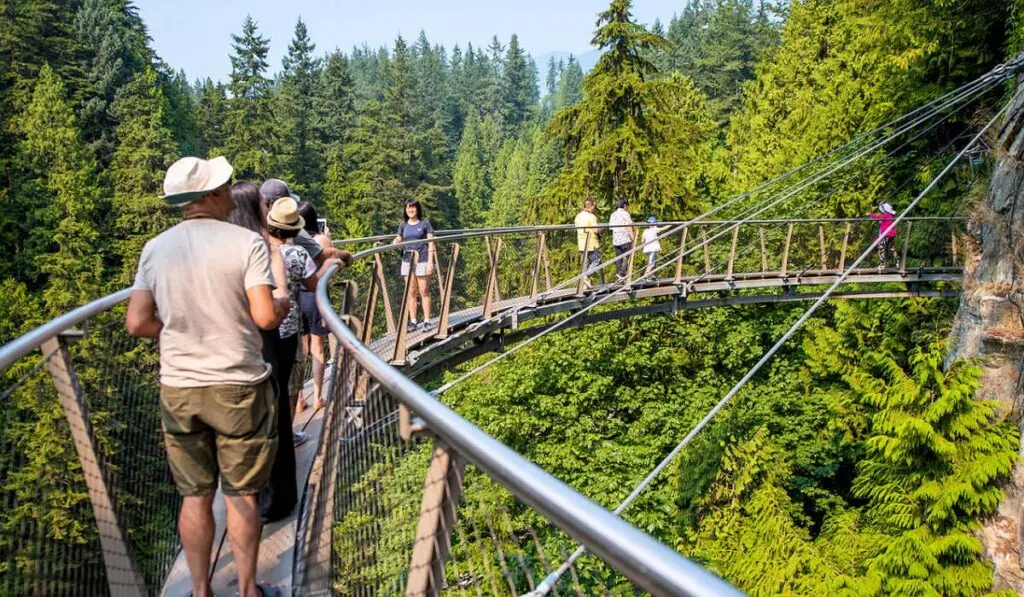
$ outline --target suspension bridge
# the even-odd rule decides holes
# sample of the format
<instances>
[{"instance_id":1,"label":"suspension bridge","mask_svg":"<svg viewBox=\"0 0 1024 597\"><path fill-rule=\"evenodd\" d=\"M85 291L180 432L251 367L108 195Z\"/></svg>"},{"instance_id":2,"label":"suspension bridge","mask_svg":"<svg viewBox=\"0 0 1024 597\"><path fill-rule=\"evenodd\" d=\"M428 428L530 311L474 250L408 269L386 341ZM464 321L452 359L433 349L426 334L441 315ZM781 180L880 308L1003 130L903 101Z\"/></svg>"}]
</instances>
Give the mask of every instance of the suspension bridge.
<instances>
[{"instance_id":1,"label":"suspension bridge","mask_svg":"<svg viewBox=\"0 0 1024 597\"><path fill-rule=\"evenodd\" d=\"M624 253L593 268L582 262L572 226L546 226L440 232L433 241L431 297L435 311L425 327L410 329L414 288L399 272L400 257L410 243L392 244L387 236L342 241L356 252L353 267L328 272L317 289L317 304L332 335L325 407L295 420L314 439L297 450L302 503L291 518L264 527L258 577L296 595L585 594L578 567L587 564L587 582L606 593L628 588L658 595L729 595L737 592L725 582L629 523L622 514L670 462L823 302L831 298L858 300L916 296L957 296L968 236L963 218L908 215L1018 98L926 159L952 158L897 214L897 259L883 268L877 264L878 222L864 218L767 218L771 215L824 212L839 178L856 179L855 167L865 156L897 152L1003 84L1021 66L1018 59L816 159L687 221L658 224L661 251L648 269L640 242ZM164 459L159 423L156 346L130 337L122 327L127 288L68 313L0 347L2 377L0 421L0 595L184 595L190 586L174 523L180 503ZM588 323L690 309L803 301L812 304L789 330L613 511L598 504L608 499L570 487L482 431L443 403L444 392L549 333ZM235 577L220 499L212 571L215 591L229 594ZM490 352L493 356L431 393L415 382ZM627 276L614 283L601 283L602 274L612 280L621 261ZM39 443L44 430L65 441ZM607 246L607 225L592 230Z\"/></svg>"}]
</instances>

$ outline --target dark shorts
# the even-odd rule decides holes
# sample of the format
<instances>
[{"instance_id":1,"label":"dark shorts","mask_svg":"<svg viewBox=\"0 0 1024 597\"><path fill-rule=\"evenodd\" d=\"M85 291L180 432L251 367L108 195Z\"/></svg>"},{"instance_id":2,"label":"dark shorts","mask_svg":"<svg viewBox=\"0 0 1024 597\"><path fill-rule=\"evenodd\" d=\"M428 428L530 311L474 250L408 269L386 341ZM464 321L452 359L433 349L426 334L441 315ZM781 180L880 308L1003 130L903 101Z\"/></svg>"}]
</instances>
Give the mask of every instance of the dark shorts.
<instances>
[{"instance_id":1,"label":"dark shorts","mask_svg":"<svg viewBox=\"0 0 1024 597\"><path fill-rule=\"evenodd\" d=\"M315 297L315 293L302 291L300 294L300 305L302 324L302 333L320 336L328 335L329 331L324 324L320 313L316 305Z\"/></svg>"},{"instance_id":2,"label":"dark shorts","mask_svg":"<svg viewBox=\"0 0 1024 597\"><path fill-rule=\"evenodd\" d=\"M268 379L255 385L224 385L190 388L181 388L161 385L161 420L168 460L178 491L184 496L204 496L216 492L218 473L224 495L248 495L257 493L268 483L278 444L277 404L272 382Z\"/></svg>"}]
</instances>

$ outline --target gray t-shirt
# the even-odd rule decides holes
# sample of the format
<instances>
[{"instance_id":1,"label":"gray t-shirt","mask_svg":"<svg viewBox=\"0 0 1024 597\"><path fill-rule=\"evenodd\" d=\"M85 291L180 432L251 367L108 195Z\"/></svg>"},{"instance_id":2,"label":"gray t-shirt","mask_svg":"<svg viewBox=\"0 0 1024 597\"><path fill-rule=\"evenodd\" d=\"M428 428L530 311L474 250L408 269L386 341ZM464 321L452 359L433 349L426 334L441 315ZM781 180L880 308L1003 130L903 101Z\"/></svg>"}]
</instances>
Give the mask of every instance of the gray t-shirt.
<instances>
[{"instance_id":1,"label":"gray t-shirt","mask_svg":"<svg viewBox=\"0 0 1024 597\"><path fill-rule=\"evenodd\" d=\"M400 224L396 235L402 237L402 242L421 240L426 239L428 234L432 234L434 231L429 220L418 220L415 224L406 221ZM418 252L418 263L427 263L429 256L428 245L424 243L409 245L404 248L402 259L403 262L411 262L411 252Z\"/></svg>"},{"instance_id":2,"label":"gray t-shirt","mask_svg":"<svg viewBox=\"0 0 1024 597\"><path fill-rule=\"evenodd\" d=\"M151 291L163 326L159 339L161 383L172 387L201 387L226 384L252 385L268 377L270 370L262 355L262 341L259 330L250 315L246 290L261 285L274 286L266 242L260 235L236 225L212 219L195 219L182 222L152 239L143 248L133 289Z\"/></svg>"},{"instance_id":3,"label":"gray t-shirt","mask_svg":"<svg viewBox=\"0 0 1024 597\"><path fill-rule=\"evenodd\" d=\"M317 260L323 251L323 249L317 241L305 230L300 230L298 235L294 239L294 243L305 250L314 261Z\"/></svg>"}]
</instances>

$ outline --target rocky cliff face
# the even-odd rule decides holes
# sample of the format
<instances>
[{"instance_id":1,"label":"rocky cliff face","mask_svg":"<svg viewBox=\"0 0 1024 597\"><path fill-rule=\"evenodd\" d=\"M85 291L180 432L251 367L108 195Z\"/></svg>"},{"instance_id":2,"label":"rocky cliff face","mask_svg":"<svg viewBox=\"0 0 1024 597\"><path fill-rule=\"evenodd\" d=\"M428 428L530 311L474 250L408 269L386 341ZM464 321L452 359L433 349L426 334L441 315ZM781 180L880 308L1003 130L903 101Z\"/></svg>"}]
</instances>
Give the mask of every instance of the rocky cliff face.
<instances>
[{"instance_id":1,"label":"rocky cliff face","mask_svg":"<svg viewBox=\"0 0 1024 597\"><path fill-rule=\"evenodd\" d=\"M984 371L983 384L979 398L998 400L1004 407L1004 413L1024 429L1024 286L1021 276L1024 271L1024 93L1020 93L1006 114L994 150L998 160L984 201L973 207L968 232L963 294L952 332L953 343L949 361L959 357L981 357ZM1024 595L1024 459L1015 468L1011 479L1005 488L1006 496L997 513L987 521L980 533L987 557L995 566L995 589L1011 589ZM1024 458L1024 434L1020 451Z\"/></svg>"}]
</instances>

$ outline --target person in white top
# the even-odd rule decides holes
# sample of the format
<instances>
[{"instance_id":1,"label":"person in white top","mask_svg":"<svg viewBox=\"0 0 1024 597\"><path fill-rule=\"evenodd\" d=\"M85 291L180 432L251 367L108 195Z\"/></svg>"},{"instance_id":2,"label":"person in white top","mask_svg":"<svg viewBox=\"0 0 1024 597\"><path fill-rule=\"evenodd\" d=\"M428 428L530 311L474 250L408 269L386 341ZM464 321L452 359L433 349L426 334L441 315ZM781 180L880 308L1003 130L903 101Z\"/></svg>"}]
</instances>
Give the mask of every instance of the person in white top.
<instances>
[{"instance_id":1,"label":"person in white top","mask_svg":"<svg viewBox=\"0 0 1024 597\"><path fill-rule=\"evenodd\" d=\"M612 228L612 241L615 257L620 257L631 249L635 238L635 232L632 226L632 219L626 208L628 207L628 200L624 196L618 200L618 208L610 216L609 223ZM627 258L623 257L616 262L617 282L625 281L628 272L629 262Z\"/></svg>"},{"instance_id":2,"label":"person in white top","mask_svg":"<svg viewBox=\"0 0 1024 597\"><path fill-rule=\"evenodd\" d=\"M647 222L652 225L645 230L642 235L642 251L647 258L647 265L644 274L645 276L650 275L653 271L657 256L661 249L660 242L658 238L659 234L667 229L669 226L654 226L658 221L656 217L652 216L648 218Z\"/></svg>"},{"instance_id":3,"label":"person in white top","mask_svg":"<svg viewBox=\"0 0 1024 597\"><path fill-rule=\"evenodd\" d=\"M163 200L182 208L184 220L145 244L125 317L125 328L131 336L158 338L160 357L160 414L167 457L174 481L183 499L178 524L195 597L211 596L208 574L215 529L212 505L218 482L225 497L228 531L238 577L238 593L244 597L278 594L270 587L258 587L255 580L261 523L256 494L267 484L278 445L276 402L267 363L263 360L261 330L276 330L290 310L290 298L273 296L272 262L281 262L259 234L224 221L235 206L229 189L233 168L223 157L207 160L188 156L177 161L166 171Z\"/></svg>"}]
</instances>

